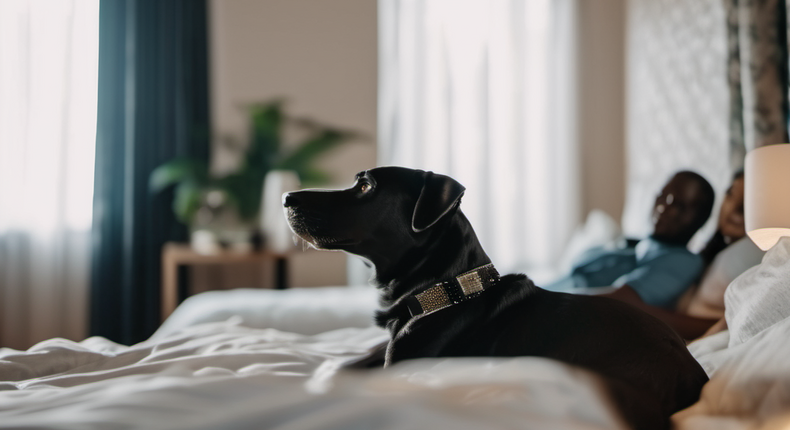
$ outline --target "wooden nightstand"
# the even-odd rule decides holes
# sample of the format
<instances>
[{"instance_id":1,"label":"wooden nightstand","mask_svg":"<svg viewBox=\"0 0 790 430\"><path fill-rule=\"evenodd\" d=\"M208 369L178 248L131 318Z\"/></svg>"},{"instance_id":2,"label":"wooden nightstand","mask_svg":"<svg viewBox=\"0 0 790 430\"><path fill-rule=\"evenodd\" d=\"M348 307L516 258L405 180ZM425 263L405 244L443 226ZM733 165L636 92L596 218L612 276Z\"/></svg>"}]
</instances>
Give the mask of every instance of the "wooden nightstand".
<instances>
[{"instance_id":1,"label":"wooden nightstand","mask_svg":"<svg viewBox=\"0 0 790 430\"><path fill-rule=\"evenodd\" d=\"M179 266L247 264L262 263L269 261L274 261L274 287L281 289L287 288L287 255L265 250L246 252L238 252L227 250L222 250L215 254L208 255L196 253L188 244L168 242L163 246L162 253L161 316L163 321L169 316L184 297L180 297L179 278Z\"/></svg>"}]
</instances>

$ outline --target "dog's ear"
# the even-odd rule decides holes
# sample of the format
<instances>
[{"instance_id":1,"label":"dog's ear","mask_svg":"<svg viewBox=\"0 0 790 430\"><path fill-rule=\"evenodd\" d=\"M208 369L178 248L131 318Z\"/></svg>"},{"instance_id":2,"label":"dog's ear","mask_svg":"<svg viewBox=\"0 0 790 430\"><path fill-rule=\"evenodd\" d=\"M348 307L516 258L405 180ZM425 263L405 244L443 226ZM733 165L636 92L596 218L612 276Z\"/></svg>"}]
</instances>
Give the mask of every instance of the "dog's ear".
<instances>
[{"instance_id":1,"label":"dog's ear","mask_svg":"<svg viewBox=\"0 0 790 430\"><path fill-rule=\"evenodd\" d=\"M425 173L425 180L419 197L415 206L412 222L412 229L416 232L421 232L431 227L453 208L458 202L465 191L465 187L453 179L447 176L433 173L429 171Z\"/></svg>"}]
</instances>

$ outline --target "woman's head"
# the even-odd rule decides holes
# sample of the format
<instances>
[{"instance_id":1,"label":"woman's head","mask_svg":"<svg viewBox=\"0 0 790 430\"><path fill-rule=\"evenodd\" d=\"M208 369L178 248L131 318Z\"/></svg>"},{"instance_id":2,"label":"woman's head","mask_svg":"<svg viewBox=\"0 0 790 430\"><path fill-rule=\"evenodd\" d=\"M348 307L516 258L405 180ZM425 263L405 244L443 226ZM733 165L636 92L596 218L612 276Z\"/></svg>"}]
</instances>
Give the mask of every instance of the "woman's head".
<instances>
[{"instance_id":1,"label":"woman's head","mask_svg":"<svg viewBox=\"0 0 790 430\"><path fill-rule=\"evenodd\" d=\"M711 264L716 255L729 244L745 236L744 217L744 175L742 170L735 174L731 185L726 192L720 208L716 233L700 253L706 265Z\"/></svg>"},{"instance_id":2,"label":"woman's head","mask_svg":"<svg viewBox=\"0 0 790 430\"><path fill-rule=\"evenodd\" d=\"M744 215L744 175L742 170L735 175L731 185L728 189L722 202L718 222L718 229L728 243L739 239L745 236Z\"/></svg>"}]
</instances>

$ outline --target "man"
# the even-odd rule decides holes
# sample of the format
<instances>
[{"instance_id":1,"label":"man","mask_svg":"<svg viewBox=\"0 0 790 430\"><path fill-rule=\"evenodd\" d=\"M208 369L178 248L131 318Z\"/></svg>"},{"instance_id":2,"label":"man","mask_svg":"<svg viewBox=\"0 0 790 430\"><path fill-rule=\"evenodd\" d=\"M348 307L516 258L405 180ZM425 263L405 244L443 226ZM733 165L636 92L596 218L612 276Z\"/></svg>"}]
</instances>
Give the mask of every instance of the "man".
<instances>
[{"instance_id":1,"label":"man","mask_svg":"<svg viewBox=\"0 0 790 430\"><path fill-rule=\"evenodd\" d=\"M589 250L577 261L569 276L547 287L547 289L571 292L580 288L591 288L609 286L619 287L610 297L633 303L641 303L670 310L682 294L700 275L704 267L702 258L686 249L688 242L710 216L715 197L713 187L701 176L691 171L682 171L675 174L664 187L655 202L652 217L654 225L652 235L631 246L614 249L600 247Z\"/></svg>"}]
</instances>

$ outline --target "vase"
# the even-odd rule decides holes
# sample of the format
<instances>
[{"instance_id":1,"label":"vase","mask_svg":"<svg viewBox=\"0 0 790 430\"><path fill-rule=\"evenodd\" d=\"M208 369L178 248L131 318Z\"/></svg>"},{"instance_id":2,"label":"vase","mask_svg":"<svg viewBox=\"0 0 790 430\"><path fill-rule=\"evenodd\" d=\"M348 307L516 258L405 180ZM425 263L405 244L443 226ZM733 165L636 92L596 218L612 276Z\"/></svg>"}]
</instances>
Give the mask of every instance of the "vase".
<instances>
[{"instance_id":1,"label":"vase","mask_svg":"<svg viewBox=\"0 0 790 430\"><path fill-rule=\"evenodd\" d=\"M287 170L272 170L265 175L260 220L260 229L263 235L265 246L272 251L280 253L286 253L294 248L293 235L287 221L282 203L282 197L284 193L299 189L300 183L298 175L295 171Z\"/></svg>"}]
</instances>

